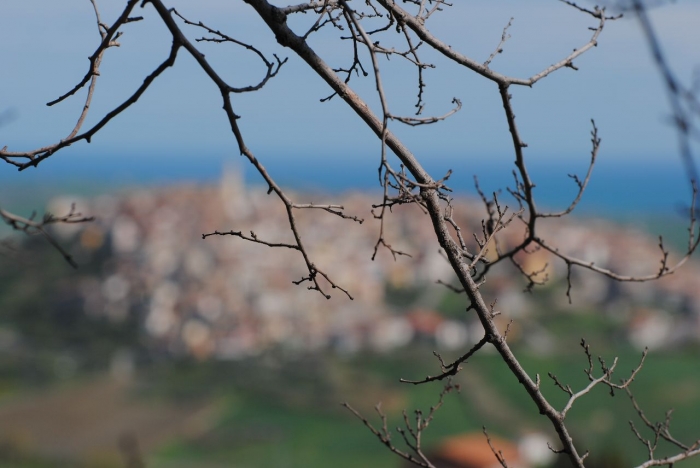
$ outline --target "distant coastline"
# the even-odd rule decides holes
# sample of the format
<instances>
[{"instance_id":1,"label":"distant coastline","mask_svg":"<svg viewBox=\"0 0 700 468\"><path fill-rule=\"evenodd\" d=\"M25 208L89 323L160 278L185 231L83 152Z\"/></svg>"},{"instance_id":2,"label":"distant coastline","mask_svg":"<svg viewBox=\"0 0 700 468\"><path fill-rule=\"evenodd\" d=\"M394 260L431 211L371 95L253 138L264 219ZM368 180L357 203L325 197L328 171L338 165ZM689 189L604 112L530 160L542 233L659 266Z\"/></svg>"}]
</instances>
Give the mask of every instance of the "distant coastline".
<instances>
[{"instance_id":1,"label":"distant coastline","mask_svg":"<svg viewBox=\"0 0 700 468\"><path fill-rule=\"evenodd\" d=\"M65 154L46 161L41 167L18 173L10 166L0 168L0 206L13 207L40 206L53 196L71 193L82 196L140 186L175 185L182 183L210 184L219 181L225 164L238 166L243 172L247 184L252 185L264 183L253 167L242 159L208 155L193 157L185 155L140 157L132 155L121 157L107 155L97 156ZM580 215L625 218L643 215L667 215L680 219L690 202L690 186L677 164L657 163L630 164L603 160L596 165L589 187L577 209ZM355 190L379 192L376 163L366 156L351 158L320 158L316 157L278 158L265 164L280 185L299 191L341 193ZM425 168L436 177L442 177L449 168L454 171L447 184L459 195L476 195L473 177L477 174L482 189L488 193L501 189L500 198L507 204L515 204L505 188L513 185L512 164L501 161L452 160L428 161ZM536 185L535 193L541 206L562 209L577 195L577 185L567 174L574 171L581 179L586 173L586 160L553 162L534 161L530 165L530 173Z\"/></svg>"}]
</instances>

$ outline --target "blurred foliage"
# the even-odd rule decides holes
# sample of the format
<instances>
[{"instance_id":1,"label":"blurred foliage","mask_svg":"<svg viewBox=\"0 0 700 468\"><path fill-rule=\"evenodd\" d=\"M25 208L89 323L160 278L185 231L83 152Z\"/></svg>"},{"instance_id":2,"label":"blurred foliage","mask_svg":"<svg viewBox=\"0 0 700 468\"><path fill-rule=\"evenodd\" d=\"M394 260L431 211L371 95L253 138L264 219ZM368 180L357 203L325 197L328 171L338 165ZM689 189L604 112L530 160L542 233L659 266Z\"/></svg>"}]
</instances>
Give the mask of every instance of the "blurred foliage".
<instances>
[{"instance_id":1,"label":"blurred foliage","mask_svg":"<svg viewBox=\"0 0 700 468\"><path fill-rule=\"evenodd\" d=\"M105 267L105 256L99 252L76 270L72 269L44 239L39 237L30 237L8 251L7 245L0 256L0 352L0 377L15 377L29 384L41 384L77 371L90 371L104 369L115 352L121 348L141 348L139 320L134 314L118 322L105 317L85 314L83 300L77 286L81 279L97 274ZM77 250L71 241L65 241L69 249Z\"/></svg>"}]
</instances>

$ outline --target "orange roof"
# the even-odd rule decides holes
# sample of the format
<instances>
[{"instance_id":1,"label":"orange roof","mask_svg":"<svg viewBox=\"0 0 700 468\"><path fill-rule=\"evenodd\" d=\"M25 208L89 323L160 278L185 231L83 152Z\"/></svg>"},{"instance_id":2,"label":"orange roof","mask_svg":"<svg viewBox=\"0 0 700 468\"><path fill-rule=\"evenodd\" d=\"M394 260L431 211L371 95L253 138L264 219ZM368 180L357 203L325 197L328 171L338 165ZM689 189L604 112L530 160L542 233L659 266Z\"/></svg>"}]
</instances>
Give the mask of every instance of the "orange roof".
<instances>
[{"instance_id":1,"label":"orange roof","mask_svg":"<svg viewBox=\"0 0 700 468\"><path fill-rule=\"evenodd\" d=\"M423 309L414 309L405 316L415 331L430 335L434 335L438 327L445 319L440 314L433 310Z\"/></svg>"},{"instance_id":2,"label":"orange roof","mask_svg":"<svg viewBox=\"0 0 700 468\"><path fill-rule=\"evenodd\" d=\"M447 438L438 447L435 453L441 458L457 466L462 466L472 468L487 468L500 466L494 454L488 444L486 437L483 433L470 433ZM491 442L496 450L502 452L506 462L511 466L521 462L517 447L516 445L509 441L490 435Z\"/></svg>"}]
</instances>

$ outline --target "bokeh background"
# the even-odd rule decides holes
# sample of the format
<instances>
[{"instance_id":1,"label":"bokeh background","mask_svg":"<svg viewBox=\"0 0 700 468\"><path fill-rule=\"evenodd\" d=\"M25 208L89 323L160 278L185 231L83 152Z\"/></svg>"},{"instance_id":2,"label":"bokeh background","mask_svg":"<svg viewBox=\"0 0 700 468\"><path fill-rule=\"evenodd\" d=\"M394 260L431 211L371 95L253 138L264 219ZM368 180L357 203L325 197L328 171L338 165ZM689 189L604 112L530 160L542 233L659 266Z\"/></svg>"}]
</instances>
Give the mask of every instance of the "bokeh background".
<instances>
[{"instance_id":1,"label":"bokeh background","mask_svg":"<svg viewBox=\"0 0 700 468\"><path fill-rule=\"evenodd\" d=\"M247 144L298 202L337 203L366 221L361 225L320 212L298 214L300 227L315 262L356 297L352 302L339 292L329 300L292 283L304 274L300 256L226 237L200 238L203 232L250 229L265 239L290 239L283 208L239 155L220 108L218 92L185 55L140 100L93 139L58 153L37 168L17 173L10 165L0 166L0 206L22 215L68 212L72 203L95 222L57 227L50 232L80 264L74 271L42 237L27 237L0 227L0 465L25 467L84 466L215 467L402 466L340 402L347 402L380 426L374 407L379 401L392 429L403 424L401 410L428 409L437 403L442 384L409 387L398 378L420 378L439 371L433 351L454 359L481 338L481 329L462 298L435 281L452 282L449 266L439 254L430 223L416 207L399 207L387 218L386 237L392 245L413 255L394 260L387 250L371 259L379 228L370 210L382 198L376 179L380 144L339 99L319 103L329 92L294 56L262 91L233 98ZM543 232L565 251L629 274L649 274L659 268L658 234L677 260L686 248L690 187L678 153L663 87L633 15L607 25L598 46L577 61L578 71L563 69L532 88L512 92L540 205L564 208L577 192L569 173L584 174L590 156L590 118L595 118L604 142L588 193L572 217L545 224ZM645 346L652 350L632 389L651 419L660 420L674 407L672 431L689 444L700 434L700 369L696 363L700 336L700 265L694 259L675 275L654 283L622 284L574 269L571 305L566 296L566 266L538 251L520 259L527 271L545 270L547 285L523 294L527 282L513 268L496 268L483 288L503 313L503 326L514 319L509 338L529 373L542 375L545 394L561 405L566 396L545 378L549 371L576 389L585 385L587 361L579 343L583 337L609 363L618 355L621 379L637 364ZM41 146L66 136L82 105L81 98L47 109L44 104L72 87L82 77L98 39L89 1L35 1L4 4L0 16L1 144L15 151ZM451 168L457 218L466 232L479 231L485 212L472 187L475 175L487 193L500 190L505 204L516 206L504 191L512 182L509 137L496 88L431 56L438 68L426 72L428 113L443 114L454 95L465 103L462 112L430 129L396 129L437 179ZM449 394L423 439L427 452L455 466L487 467L494 462L480 430L485 424L499 449L524 466L555 466L545 444L554 435L497 355L484 350L468 362L455 380L462 392ZM492 67L512 75L530 76L588 40L590 20L562 3L501 1L457 3L431 26L459 50L485 61L512 16L511 39ZM592 454L592 466L627 466L644 460L645 450L628 427L636 412L625 395L598 390L580 401L570 415L574 434ZM126 25L121 47L107 52L89 124L127 97L169 50L168 34L147 6L143 22ZM678 77L689 83L700 60L697 3L680 1L649 11ZM282 57L288 56L244 2L170 2L182 13ZM211 45L202 49L233 84L247 84L261 74L261 66L242 50ZM389 62L385 74L394 108L408 114L414 105L415 87L410 68ZM315 44L332 65L347 65L349 45L322 32ZM373 80L354 77L352 82L371 103ZM99 5L106 22L118 15L120 4ZM516 243L518 230L504 233L502 242Z\"/></svg>"}]
</instances>

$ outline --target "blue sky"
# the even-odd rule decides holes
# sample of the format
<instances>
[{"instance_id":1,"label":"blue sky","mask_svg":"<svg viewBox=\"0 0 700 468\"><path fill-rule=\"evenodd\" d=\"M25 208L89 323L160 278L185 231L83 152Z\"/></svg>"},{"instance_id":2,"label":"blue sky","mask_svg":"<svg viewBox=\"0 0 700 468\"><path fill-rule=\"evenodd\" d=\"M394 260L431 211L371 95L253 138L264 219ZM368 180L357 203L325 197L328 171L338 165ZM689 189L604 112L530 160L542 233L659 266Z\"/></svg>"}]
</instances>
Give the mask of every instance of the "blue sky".
<instances>
[{"instance_id":1,"label":"blue sky","mask_svg":"<svg viewBox=\"0 0 700 468\"><path fill-rule=\"evenodd\" d=\"M590 118L595 118L603 140L599 164L604 167L638 165L680 167L663 89L635 20L631 17L607 24L596 47L575 62L580 70L563 69L530 88L513 89L515 109L524 140L529 144L526 155L535 164L556 165L578 173L585 167L590 147ZM243 41L258 45L263 52L291 59L261 92L234 96L234 105L249 148L274 171L276 163L288 168L291 161L336 171L363 163L373 175L378 161L378 142L342 101L318 102L329 93L327 86L288 50L278 46L270 32L249 6L238 0L187 1L167 1L192 20L200 20ZM44 104L70 89L86 72L89 57L99 40L89 0L26 0L0 6L0 110L11 110L15 118L0 129L0 145L21 151L52 142L69 133L81 108L83 95L48 109ZM56 155L36 170L65 175L81 164L94 170L125 166L124 172L138 171L144 161L167 168L172 160L195 171L220 167L222 158L235 158L238 152L225 120L218 92L186 54L181 53L174 69L166 71L140 101L98 134L90 145L82 142ZM534 74L586 42L594 20L555 0L458 1L446 12L431 19L430 28L453 47L483 62L499 41L503 27L514 17L504 52L491 65L501 73L524 77ZM446 113L454 96L462 100L464 109L444 124L416 129L393 126L420 158L436 166L476 172L480 164L508 167L513 159L506 125L496 87L463 68L447 63L440 56L427 54L422 59L436 64L438 69L426 71L428 114ZM145 21L125 26L120 48L111 49L105 59L88 126L130 94L167 54L171 40L149 5L142 11ZM672 65L681 78L689 81L694 67L700 65L700 2L680 1L650 12ZM263 71L253 55L237 47L206 44L201 49L233 86L251 84ZM415 71L395 59L383 63L385 84L394 113L410 114L415 100ZM331 29L311 42L331 66L349 65L349 43L335 40ZM371 104L376 104L373 79L353 77L352 83ZM104 21L112 22L123 2L100 1ZM14 169L0 165L0 175L5 180ZM191 39L202 35L198 30L186 27ZM309 14L297 24L309 23Z\"/></svg>"}]
</instances>

